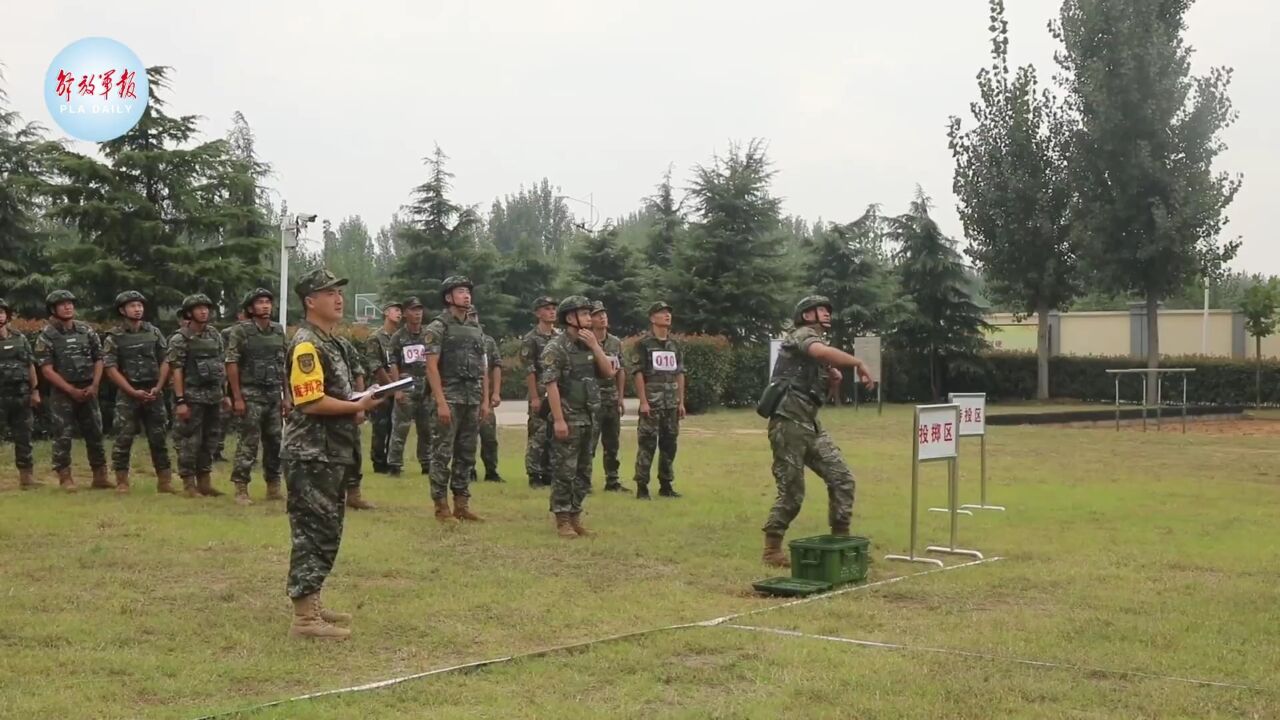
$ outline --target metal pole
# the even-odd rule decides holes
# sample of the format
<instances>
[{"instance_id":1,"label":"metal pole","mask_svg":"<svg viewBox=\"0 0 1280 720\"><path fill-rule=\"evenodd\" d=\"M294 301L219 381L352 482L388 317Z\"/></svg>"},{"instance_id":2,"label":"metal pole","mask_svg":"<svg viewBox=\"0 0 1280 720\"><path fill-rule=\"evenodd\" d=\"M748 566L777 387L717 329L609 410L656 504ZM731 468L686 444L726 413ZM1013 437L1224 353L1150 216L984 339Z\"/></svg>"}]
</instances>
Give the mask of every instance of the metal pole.
<instances>
[{"instance_id":1,"label":"metal pole","mask_svg":"<svg viewBox=\"0 0 1280 720\"><path fill-rule=\"evenodd\" d=\"M1182 430L1183 434L1186 434L1187 422L1187 373L1182 373Z\"/></svg>"},{"instance_id":2,"label":"metal pole","mask_svg":"<svg viewBox=\"0 0 1280 720\"><path fill-rule=\"evenodd\" d=\"M1148 394L1148 390L1147 388L1148 382L1145 376L1142 381L1142 424L1143 432L1145 433L1147 429L1147 416Z\"/></svg>"},{"instance_id":3,"label":"metal pole","mask_svg":"<svg viewBox=\"0 0 1280 720\"><path fill-rule=\"evenodd\" d=\"M950 513L951 511L950 542L949 547L935 546L926 547L926 552L932 552L970 556L979 559L983 559L982 552L957 547L958 524L958 514L965 511L959 510L956 506L956 498L958 494L958 451L956 456L948 460L949 472L949 485L951 492ZM959 427L959 413L957 409L955 426Z\"/></svg>"},{"instance_id":4,"label":"metal pole","mask_svg":"<svg viewBox=\"0 0 1280 720\"><path fill-rule=\"evenodd\" d=\"M949 471L947 487L948 496L947 507L937 507L929 508L928 512L944 512L951 513L953 526L957 514L973 515L972 511L958 508L958 459L954 458L948 461ZM957 438L957 449L961 439Z\"/></svg>"},{"instance_id":5,"label":"metal pole","mask_svg":"<svg viewBox=\"0 0 1280 720\"><path fill-rule=\"evenodd\" d=\"M1120 432L1120 412L1121 408L1120 401L1120 374L1116 373L1115 376L1115 417L1116 431Z\"/></svg>"},{"instance_id":6,"label":"metal pole","mask_svg":"<svg viewBox=\"0 0 1280 720\"><path fill-rule=\"evenodd\" d=\"M986 451L985 432L980 438L980 462L981 466L980 473L980 501L983 507L987 507L987 480Z\"/></svg>"},{"instance_id":7,"label":"metal pole","mask_svg":"<svg viewBox=\"0 0 1280 720\"><path fill-rule=\"evenodd\" d=\"M289 257L286 240L287 226L287 219L282 219L280 231L280 261L281 265L280 278L280 290L278 295L279 311L279 321L287 336L288 277L289 273L288 263Z\"/></svg>"},{"instance_id":8,"label":"metal pole","mask_svg":"<svg viewBox=\"0 0 1280 720\"><path fill-rule=\"evenodd\" d=\"M1202 318L1202 355L1208 355L1209 318L1210 296L1210 280L1207 275L1204 279L1204 308Z\"/></svg>"},{"instance_id":9,"label":"metal pole","mask_svg":"<svg viewBox=\"0 0 1280 720\"><path fill-rule=\"evenodd\" d=\"M958 481L957 460L953 458L948 462L949 478L949 509L951 513L950 522L950 549L954 551L957 547L958 529L958 507L957 503L958 487Z\"/></svg>"},{"instance_id":10,"label":"metal pole","mask_svg":"<svg viewBox=\"0 0 1280 720\"><path fill-rule=\"evenodd\" d=\"M883 411L883 405L882 386L882 382L877 382L877 395L878 415L882 417Z\"/></svg>"},{"instance_id":11,"label":"metal pole","mask_svg":"<svg viewBox=\"0 0 1280 720\"><path fill-rule=\"evenodd\" d=\"M905 555L886 555L885 560L897 560L937 565L943 568L944 562L933 558L916 558L916 553L918 529L918 496L919 474L919 441L916 435L919 427L919 412L917 408L912 429L913 435L912 439L913 451L912 462L911 494L910 540L909 553Z\"/></svg>"},{"instance_id":12,"label":"metal pole","mask_svg":"<svg viewBox=\"0 0 1280 720\"><path fill-rule=\"evenodd\" d=\"M1162 392L1163 378L1163 374L1158 374L1157 379L1156 417L1158 430L1162 429L1162 411L1163 397Z\"/></svg>"}]
</instances>

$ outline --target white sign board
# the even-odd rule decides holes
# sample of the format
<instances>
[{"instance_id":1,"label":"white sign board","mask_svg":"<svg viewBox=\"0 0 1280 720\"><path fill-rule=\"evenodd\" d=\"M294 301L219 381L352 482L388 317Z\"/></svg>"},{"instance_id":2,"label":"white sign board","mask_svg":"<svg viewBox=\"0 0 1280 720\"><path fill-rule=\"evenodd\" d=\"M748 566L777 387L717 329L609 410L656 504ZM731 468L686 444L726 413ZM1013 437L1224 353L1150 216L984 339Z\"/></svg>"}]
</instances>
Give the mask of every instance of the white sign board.
<instances>
[{"instance_id":1,"label":"white sign board","mask_svg":"<svg viewBox=\"0 0 1280 720\"><path fill-rule=\"evenodd\" d=\"M770 352L769 369L767 379L772 379L773 370L780 354L781 340L775 340L770 340Z\"/></svg>"},{"instance_id":2,"label":"white sign board","mask_svg":"<svg viewBox=\"0 0 1280 720\"><path fill-rule=\"evenodd\" d=\"M959 406L960 418L960 436L981 436L985 434L985 419L986 415L985 402L985 393L951 393L948 397L949 401Z\"/></svg>"},{"instance_id":3,"label":"white sign board","mask_svg":"<svg viewBox=\"0 0 1280 720\"><path fill-rule=\"evenodd\" d=\"M357 321L368 321L378 316L377 299L377 295L372 293L359 293L354 295L354 316Z\"/></svg>"},{"instance_id":4,"label":"white sign board","mask_svg":"<svg viewBox=\"0 0 1280 720\"><path fill-rule=\"evenodd\" d=\"M958 454L958 406L954 405L935 405L917 406L915 415L916 419L914 436L917 460L924 461L954 458Z\"/></svg>"},{"instance_id":5,"label":"white sign board","mask_svg":"<svg viewBox=\"0 0 1280 720\"><path fill-rule=\"evenodd\" d=\"M878 336L856 337L854 343L854 355L865 363L873 381L877 383L881 383L881 340Z\"/></svg>"}]
</instances>

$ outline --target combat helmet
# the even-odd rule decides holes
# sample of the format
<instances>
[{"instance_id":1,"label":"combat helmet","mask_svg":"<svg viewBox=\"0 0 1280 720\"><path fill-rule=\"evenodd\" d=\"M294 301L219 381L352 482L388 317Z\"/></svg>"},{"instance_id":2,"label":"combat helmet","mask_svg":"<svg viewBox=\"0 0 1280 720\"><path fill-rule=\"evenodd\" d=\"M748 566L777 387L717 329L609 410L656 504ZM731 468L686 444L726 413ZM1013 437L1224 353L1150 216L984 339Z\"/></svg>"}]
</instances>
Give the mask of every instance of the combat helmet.
<instances>
[{"instance_id":1,"label":"combat helmet","mask_svg":"<svg viewBox=\"0 0 1280 720\"><path fill-rule=\"evenodd\" d=\"M142 293L135 290L130 290L119 293L114 300L114 307L118 314L127 303L137 301L145 304L146 300Z\"/></svg>"},{"instance_id":2,"label":"combat helmet","mask_svg":"<svg viewBox=\"0 0 1280 720\"><path fill-rule=\"evenodd\" d=\"M181 308L181 316L186 319L190 319L191 311L197 307L203 305L209 307L211 311L215 306L208 296L202 293L185 296Z\"/></svg>"},{"instance_id":3,"label":"combat helmet","mask_svg":"<svg viewBox=\"0 0 1280 720\"><path fill-rule=\"evenodd\" d=\"M592 304L590 300L584 296L578 295L572 295L563 299L557 306L556 317L558 323L565 324L565 316L570 313L580 310L592 310Z\"/></svg>"},{"instance_id":4,"label":"combat helmet","mask_svg":"<svg viewBox=\"0 0 1280 720\"><path fill-rule=\"evenodd\" d=\"M793 321L798 325L804 324L803 314L809 310L821 307L826 307L828 311L833 311L833 306L831 302L827 297L820 295L810 295L803 298L796 304L794 312Z\"/></svg>"},{"instance_id":5,"label":"combat helmet","mask_svg":"<svg viewBox=\"0 0 1280 720\"><path fill-rule=\"evenodd\" d=\"M69 291L64 289L58 289L48 294L46 298L46 308L49 313L52 314L55 306L59 303L66 301L77 302L75 295Z\"/></svg>"},{"instance_id":6,"label":"combat helmet","mask_svg":"<svg viewBox=\"0 0 1280 720\"><path fill-rule=\"evenodd\" d=\"M470 290L474 289L473 283L465 276L455 275L447 278L442 282L440 291L442 304L447 307L450 303L448 297L452 290L460 287L464 287Z\"/></svg>"}]
</instances>

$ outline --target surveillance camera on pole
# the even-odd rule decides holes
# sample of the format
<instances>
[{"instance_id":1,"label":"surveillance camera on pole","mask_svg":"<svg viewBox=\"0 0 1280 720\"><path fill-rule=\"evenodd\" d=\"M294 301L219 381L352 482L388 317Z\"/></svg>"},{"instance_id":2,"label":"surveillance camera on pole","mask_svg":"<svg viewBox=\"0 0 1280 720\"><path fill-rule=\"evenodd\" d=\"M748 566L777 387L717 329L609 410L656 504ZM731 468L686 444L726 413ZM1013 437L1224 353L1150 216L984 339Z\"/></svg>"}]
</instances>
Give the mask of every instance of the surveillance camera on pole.
<instances>
[{"instance_id":1,"label":"surveillance camera on pole","mask_svg":"<svg viewBox=\"0 0 1280 720\"><path fill-rule=\"evenodd\" d=\"M306 239L305 232L308 224L316 221L317 214L301 213L294 215L292 219L283 219L281 225L281 251L280 260L281 264L279 302L279 323L287 328L287 309L289 293L288 286L288 271L289 251L297 248L301 241Z\"/></svg>"}]
</instances>

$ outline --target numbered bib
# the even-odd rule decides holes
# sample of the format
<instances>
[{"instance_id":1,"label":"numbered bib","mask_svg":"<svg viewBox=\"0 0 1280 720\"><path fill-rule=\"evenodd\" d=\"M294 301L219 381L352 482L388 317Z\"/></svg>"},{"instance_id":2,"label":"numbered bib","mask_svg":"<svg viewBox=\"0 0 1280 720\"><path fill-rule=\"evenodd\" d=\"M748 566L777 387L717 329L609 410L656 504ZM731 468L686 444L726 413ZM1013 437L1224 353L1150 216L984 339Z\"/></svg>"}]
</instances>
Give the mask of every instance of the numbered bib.
<instances>
[{"instance_id":1,"label":"numbered bib","mask_svg":"<svg viewBox=\"0 0 1280 720\"><path fill-rule=\"evenodd\" d=\"M653 351L651 354L652 367L654 371L663 372L674 372L678 370L677 357L675 352L671 351Z\"/></svg>"},{"instance_id":2,"label":"numbered bib","mask_svg":"<svg viewBox=\"0 0 1280 720\"><path fill-rule=\"evenodd\" d=\"M425 362L426 353L425 349L425 345L419 344L405 346L402 350L403 362L406 364L421 363Z\"/></svg>"}]
</instances>

